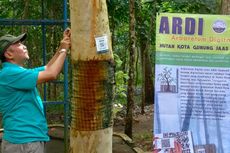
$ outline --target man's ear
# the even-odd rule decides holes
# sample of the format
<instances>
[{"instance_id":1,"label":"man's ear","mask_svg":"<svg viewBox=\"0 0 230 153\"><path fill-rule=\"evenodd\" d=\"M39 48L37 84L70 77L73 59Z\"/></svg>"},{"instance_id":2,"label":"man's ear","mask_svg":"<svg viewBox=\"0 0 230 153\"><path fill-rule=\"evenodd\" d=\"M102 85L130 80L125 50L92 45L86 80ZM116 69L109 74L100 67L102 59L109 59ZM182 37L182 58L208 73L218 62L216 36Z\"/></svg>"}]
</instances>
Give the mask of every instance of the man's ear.
<instances>
[{"instance_id":1,"label":"man's ear","mask_svg":"<svg viewBox=\"0 0 230 153\"><path fill-rule=\"evenodd\" d=\"M13 55L12 52L8 51L7 50L4 54L5 58L8 59L13 59Z\"/></svg>"}]
</instances>

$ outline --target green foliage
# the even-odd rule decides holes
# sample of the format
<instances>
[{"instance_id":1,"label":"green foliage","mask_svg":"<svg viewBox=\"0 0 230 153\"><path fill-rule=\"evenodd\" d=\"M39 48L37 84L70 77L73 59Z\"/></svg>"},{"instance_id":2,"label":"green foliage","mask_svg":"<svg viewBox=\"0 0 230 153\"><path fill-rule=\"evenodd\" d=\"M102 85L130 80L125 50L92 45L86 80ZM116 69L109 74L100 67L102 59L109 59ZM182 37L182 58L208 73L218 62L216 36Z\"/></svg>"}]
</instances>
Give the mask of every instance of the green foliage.
<instances>
[{"instance_id":1,"label":"green foliage","mask_svg":"<svg viewBox=\"0 0 230 153\"><path fill-rule=\"evenodd\" d=\"M151 23L154 15L155 9L154 5L150 2L152 1L147 1L145 0L145 1L141 3L137 3L136 6L136 23L137 21L136 28L138 34L139 32L139 36L137 37L138 41L139 44L141 42L139 41L144 39L146 41L148 40L152 45L154 42L154 32L150 33L152 28L152 24Z\"/></svg>"},{"instance_id":2,"label":"green foliage","mask_svg":"<svg viewBox=\"0 0 230 153\"><path fill-rule=\"evenodd\" d=\"M113 48L113 52L118 55L123 62L121 66L117 67L116 66L116 70L120 70L125 71L127 70L127 58L129 42L129 0L107 0L107 4L109 17L110 29L112 33Z\"/></svg>"},{"instance_id":3,"label":"green foliage","mask_svg":"<svg viewBox=\"0 0 230 153\"><path fill-rule=\"evenodd\" d=\"M111 22L116 25L123 24L124 22L128 23L129 19L129 1L127 0L107 0L107 4L109 15L109 19L112 20Z\"/></svg>"},{"instance_id":4,"label":"green foliage","mask_svg":"<svg viewBox=\"0 0 230 153\"><path fill-rule=\"evenodd\" d=\"M218 1L216 0L173 0L175 1L167 0L158 0L158 4L157 8L158 12L162 12L179 13L198 13L203 14L214 13L215 15L218 5Z\"/></svg>"},{"instance_id":5,"label":"green foliage","mask_svg":"<svg viewBox=\"0 0 230 153\"><path fill-rule=\"evenodd\" d=\"M114 58L116 66L115 79L116 83L115 90L115 103L119 103L124 104L126 100L127 95L126 94L126 80L128 80L128 74L121 70L118 70L121 65L122 65L122 61L121 60L117 54L114 54Z\"/></svg>"}]
</instances>

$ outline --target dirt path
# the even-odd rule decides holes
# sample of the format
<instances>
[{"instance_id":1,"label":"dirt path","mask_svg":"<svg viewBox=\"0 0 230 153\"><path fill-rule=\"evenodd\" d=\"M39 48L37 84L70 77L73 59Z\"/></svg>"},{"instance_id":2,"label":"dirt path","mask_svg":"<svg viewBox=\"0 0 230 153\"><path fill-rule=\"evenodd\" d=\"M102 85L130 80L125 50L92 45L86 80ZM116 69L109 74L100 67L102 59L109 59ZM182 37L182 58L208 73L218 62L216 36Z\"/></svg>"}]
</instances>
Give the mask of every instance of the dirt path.
<instances>
[{"instance_id":1,"label":"dirt path","mask_svg":"<svg viewBox=\"0 0 230 153\"><path fill-rule=\"evenodd\" d=\"M151 152L152 146L152 142L153 124L153 106L149 106L148 111L143 115L139 114L141 113L137 113L134 115L133 128L133 137L134 145L138 147L147 152ZM117 123L115 118L114 128L113 126L114 132L116 132L124 133L125 124L124 123L124 118L120 118L118 122L117 120Z\"/></svg>"}]
</instances>

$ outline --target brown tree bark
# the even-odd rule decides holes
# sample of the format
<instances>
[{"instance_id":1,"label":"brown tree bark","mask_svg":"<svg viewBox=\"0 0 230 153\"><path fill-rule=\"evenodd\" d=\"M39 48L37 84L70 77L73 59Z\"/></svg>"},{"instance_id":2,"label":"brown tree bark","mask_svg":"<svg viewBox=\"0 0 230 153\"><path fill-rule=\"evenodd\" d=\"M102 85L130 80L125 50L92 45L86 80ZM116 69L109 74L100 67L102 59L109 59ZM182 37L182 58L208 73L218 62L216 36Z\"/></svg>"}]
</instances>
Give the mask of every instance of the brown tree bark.
<instances>
[{"instance_id":1,"label":"brown tree bark","mask_svg":"<svg viewBox=\"0 0 230 153\"><path fill-rule=\"evenodd\" d=\"M133 119L133 115L134 97L134 88L135 70L135 59L136 45L135 26L135 0L129 0L130 17L129 34L130 45L129 48L130 53L129 54L129 71L128 73L129 77L128 82L127 105L127 109L125 121L125 134L127 134L131 139L132 137L132 133Z\"/></svg>"},{"instance_id":2,"label":"brown tree bark","mask_svg":"<svg viewBox=\"0 0 230 153\"><path fill-rule=\"evenodd\" d=\"M29 6L30 0L24 0L24 8L23 12L22 19L27 19L29 15ZM27 31L27 30L26 26L22 26L22 33L28 32Z\"/></svg>"},{"instance_id":3,"label":"brown tree bark","mask_svg":"<svg viewBox=\"0 0 230 153\"><path fill-rule=\"evenodd\" d=\"M229 15L230 13L230 0L221 0L221 14Z\"/></svg>"},{"instance_id":4,"label":"brown tree bark","mask_svg":"<svg viewBox=\"0 0 230 153\"><path fill-rule=\"evenodd\" d=\"M151 62L153 59L151 59L150 54L150 49L151 41L154 41L151 39L151 35L155 33L154 32L155 26L154 27L155 19L155 13L156 15L155 8L156 2L152 2L152 6L154 10L150 19L150 28L148 32L147 31L148 35L144 53L145 59L144 65L145 67L145 87L145 98L146 104L152 104L154 99L153 94L154 90L153 79L153 72L154 64L153 66Z\"/></svg>"},{"instance_id":5,"label":"brown tree bark","mask_svg":"<svg viewBox=\"0 0 230 153\"><path fill-rule=\"evenodd\" d=\"M152 15L153 14L151 18L150 19L150 27L149 31L143 32L141 31L138 33L139 39L141 59L142 77L142 96L141 109L141 113L144 114L144 108L146 104L152 104L153 102L153 89L154 91L153 84L153 69L154 65L152 65L150 55L151 36L154 32L154 24L155 14L153 11ZM137 18L137 20L140 27L143 23L144 22L141 15L140 14ZM138 4L140 12L142 11L141 4ZM155 3L151 2L153 3L153 7L155 7ZM141 3L141 1L140 0L137 2Z\"/></svg>"}]
</instances>

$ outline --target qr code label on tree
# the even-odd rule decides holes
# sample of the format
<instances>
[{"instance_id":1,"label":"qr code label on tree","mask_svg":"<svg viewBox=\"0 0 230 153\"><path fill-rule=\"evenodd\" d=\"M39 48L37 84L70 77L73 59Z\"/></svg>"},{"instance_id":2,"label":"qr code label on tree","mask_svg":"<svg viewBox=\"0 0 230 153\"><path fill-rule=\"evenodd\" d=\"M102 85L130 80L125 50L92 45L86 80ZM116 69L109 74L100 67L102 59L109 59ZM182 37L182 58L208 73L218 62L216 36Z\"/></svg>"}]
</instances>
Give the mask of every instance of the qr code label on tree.
<instances>
[{"instance_id":1,"label":"qr code label on tree","mask_svg":"<svg viewBox=\"0 0 230 153\"><path fill-rule=\"evenodd\" d=\"M108 44L108 38L105 34L105 36L97 37L95 38L96 44L97 53L103 53L108 52L109 49Z\"/></svg>"}]
</instances>

